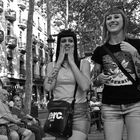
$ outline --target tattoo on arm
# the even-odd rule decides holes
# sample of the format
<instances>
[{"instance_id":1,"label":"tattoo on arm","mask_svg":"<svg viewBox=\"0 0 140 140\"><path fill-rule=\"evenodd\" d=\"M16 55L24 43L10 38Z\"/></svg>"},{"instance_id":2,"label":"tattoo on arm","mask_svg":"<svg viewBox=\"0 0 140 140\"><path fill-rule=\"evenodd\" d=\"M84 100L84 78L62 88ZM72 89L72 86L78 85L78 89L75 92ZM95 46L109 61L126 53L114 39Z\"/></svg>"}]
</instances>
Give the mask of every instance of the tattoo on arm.
<instances>
[{"instance_id":1,"label":"tattoo on arm","mask_svg":"<svg viewBox=\"0 0 140 140\"><path fill-rule=\"evenodd\" d=\"M136 51L132 57L133 57L134 64L136 72L139 78L140 76L140 56L138 52Z\"/></svg>"},{"instance_id":2,"label":"tattoo on arm","mask_svg":"<svg viewBox=\"0 0 140 140\"><path fill-rule=\"evenodd\" d=\"M54 68L51 74L48 78L48 84L52 84L54 81L55 80L56 80L59 70L59 68L58 67L54 67Z\"/></svg>"},{"instance_id":3,"label":"tattoo on arm","mask_svg":"<svg viewBox=\"0 0 140 140\"><path fill-rule=\"evenodd\" d=\"M96 86L101 86L102 84L98 79L98 75L100 74L100 70L99 69L95 69L94 72L93 84Z\"/></svg>"}]
</instances>

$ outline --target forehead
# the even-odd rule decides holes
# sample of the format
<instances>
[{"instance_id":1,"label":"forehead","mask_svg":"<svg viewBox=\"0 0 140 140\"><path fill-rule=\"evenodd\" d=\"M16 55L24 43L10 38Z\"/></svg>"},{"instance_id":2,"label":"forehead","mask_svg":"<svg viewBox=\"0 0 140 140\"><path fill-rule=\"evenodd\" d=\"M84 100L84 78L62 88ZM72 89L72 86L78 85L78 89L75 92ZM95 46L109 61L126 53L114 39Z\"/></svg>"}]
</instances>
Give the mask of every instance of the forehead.
<instances>
[{"instance_id":1,"label":"forehead","mask_svg":"<svg viewBox=\"0 0 140 140\"><path fill-rule=\"evenodd\" d=\"M110 14L105 17L107 17L115 15L119 16L123 16L119 13L113 13L115 14Z\"/></svg>"},{"instance_id":2,"label":"forehead","mask_svg":"<svg viewBox=\"0 0 140 140\"><path fill-rule=\"evenodd\" d=\"M119 10L111 10L105 13L105 17L106 17L110 15L118 15L118 14L122 15L122 12Z\"/></svg>"},{"instance_id":3,"label":"forehead","mask_svg":"<svg viewBox=\"0 0 140 140\"><path fill-rule=\"evenodd\" d=\"M67 37L62 37L61 40L68 39L73 39L73 37L71 36Z\"/></svg>"}]
</instances>

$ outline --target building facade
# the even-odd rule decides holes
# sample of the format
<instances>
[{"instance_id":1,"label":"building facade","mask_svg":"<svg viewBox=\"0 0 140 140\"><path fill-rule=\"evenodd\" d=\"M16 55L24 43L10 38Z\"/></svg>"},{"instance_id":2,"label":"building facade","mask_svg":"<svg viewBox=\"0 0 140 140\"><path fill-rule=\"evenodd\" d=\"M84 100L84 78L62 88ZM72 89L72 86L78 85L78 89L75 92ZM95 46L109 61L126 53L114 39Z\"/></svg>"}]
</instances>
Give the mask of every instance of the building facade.
<instances>
[{"instance_id":1,"label":"building facade","mask_svg":"<svg viewBox=\"0 0 140 140\"><path fill-rule=\"evenodd\" d=\"M29 4L27 0L0 0L0 55L0 77L4 82L5 86L7 86L12 96L16 95L15 94L18 89L23 89L23 92L25 87L26 73L26 43L27 25L27 21ZM33 61L31 62L33 66L33 94L35 98L33 99L37 100L41 100L44 98L43 81L43 80L45 76L45 72L46 66L49 60L49 55L47 41L47 23L46 14L44 11L45 5L44 5L40 7L36 5L35 6L34 11L33 22L32 43Z\"/></svg>"}]
</instances>

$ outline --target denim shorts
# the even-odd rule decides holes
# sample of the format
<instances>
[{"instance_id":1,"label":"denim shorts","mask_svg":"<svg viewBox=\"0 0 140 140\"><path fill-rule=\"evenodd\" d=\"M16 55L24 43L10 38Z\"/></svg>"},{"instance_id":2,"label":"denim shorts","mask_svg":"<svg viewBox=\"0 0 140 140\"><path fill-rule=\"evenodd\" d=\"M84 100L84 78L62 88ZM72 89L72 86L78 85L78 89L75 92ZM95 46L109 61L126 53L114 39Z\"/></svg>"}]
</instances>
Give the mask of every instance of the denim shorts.
<instances>
[{"instance_id":1,"label":"denim shorts","mask_svg":"<svg viewBox=\"0 0 140 140\"><path fill-rule=\"evenodd\" d=\"M140 102L136 102L136 103L117 105L112 105L102 104L101 110L102 112L102 120L105 121L115 121L119 119L125 119L127 117L140 117Z\"/></svg>"},{"instance_id":2,"label":"denim shorts","mask_svg":"<svg viewBox=\"0 0 140 140\"><path fill-rule=\"evenodd\" d=\"M86 134L88 134L90 127L90 119L91 121L90 116L90 114L88 108L88 103L86 102L84 103L76 103L74 109L73 124L73 130L81 131L82 132Z\"/></svg>"}]
</instances>

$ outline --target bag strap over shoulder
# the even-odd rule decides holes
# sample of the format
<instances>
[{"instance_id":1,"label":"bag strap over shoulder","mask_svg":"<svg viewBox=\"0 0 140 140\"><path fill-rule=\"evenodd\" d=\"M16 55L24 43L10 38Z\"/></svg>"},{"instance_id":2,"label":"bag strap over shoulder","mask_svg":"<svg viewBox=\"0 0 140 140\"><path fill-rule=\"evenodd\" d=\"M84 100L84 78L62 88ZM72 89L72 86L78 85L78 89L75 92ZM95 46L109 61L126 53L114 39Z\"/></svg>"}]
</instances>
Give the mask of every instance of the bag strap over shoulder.
<instances>
[{"instance_id":1,"label":"bag strap over shoulder","mask_svg":"<svg viewBox=\"0 0 140 140\"><path fill-rule=\"evenodd\" d=\"M74 92L73 99L71 105L72 105L72 109L74 109L74 105L76 100L76 94L78 85L76 81ZM50 91L51 98L49 99L50 101L53 100L53 90ZM79 67L80 70L81 59L79 62L78 68ZM55 64L55 63L54 62L54 64Z\"/></svg>"},{"instance_id":2,"label":"bag strap over shoulder","mask_svg":"<svg viewBox=\"0 0 140 140\"><path fill-rule=\"evenodd\" d=\"M135 86L137 84L136 80L134 80L132 76L127 72L118 60L108 48L104 45L103 48L112 58L116 63L121 70L128 78Z\"/></svg>"},{"instance_id":3,"label":"bag strap over shoulder","mask_svg":"<svg viewBox=\"0 0 140 140\"><path fill-rule=\"evenodd\" d=\"M72 109L74 109L74 105L76 100L76 94L78 85L76 81L76 83L74 93L73 100L71 106L72 104Z\"/></svg>"}]
</instances>

